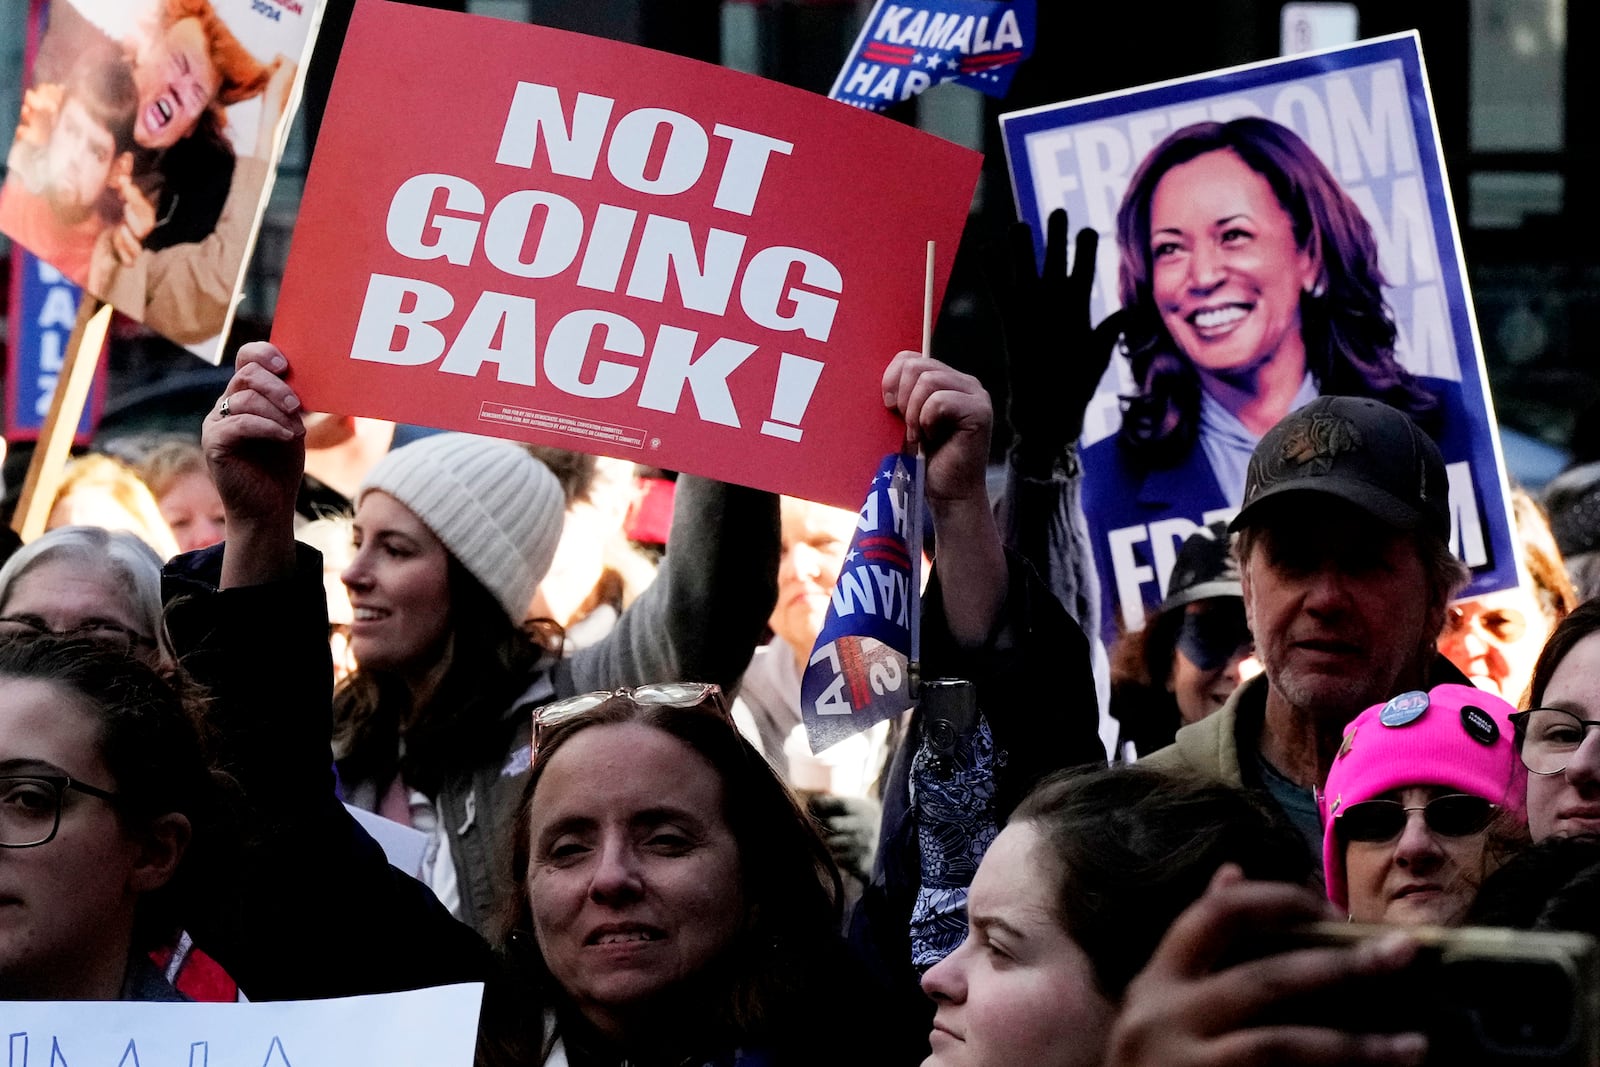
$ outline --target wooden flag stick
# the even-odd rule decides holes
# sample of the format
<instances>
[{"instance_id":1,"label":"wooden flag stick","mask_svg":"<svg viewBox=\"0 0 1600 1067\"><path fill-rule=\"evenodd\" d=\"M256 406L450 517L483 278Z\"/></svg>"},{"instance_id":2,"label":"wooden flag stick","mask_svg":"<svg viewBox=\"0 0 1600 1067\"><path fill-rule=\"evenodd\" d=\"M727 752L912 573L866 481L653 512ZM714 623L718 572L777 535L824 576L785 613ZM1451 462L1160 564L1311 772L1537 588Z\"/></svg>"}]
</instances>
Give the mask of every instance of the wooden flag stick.
<instances>
[{"instance_id":1,"label":"wooden flag stick","mask_svg":"<svg viewBox=\"0 0 1600 1067\"><path fill-rule=\"evenodd\" d=\"M921 679L921 635L920 631L923 540L923 527L926 463L925 453L919 435L912 471L912 491L908 511L908 552L910 568L910 647L908 660L909 692L914 699L919 696ZM925 357L930 356L934 316L935 241L927 242L923 311L923 321L921 354Z\"/></svg>"},{"instance_id":2,"label":"wooden flag stick","mask_svg":"<svg viewBox=\"0 0 1600 1067\"><path fill-rule=\"evenodd\" d=\"M12 525L24 542L31 541L43 533L61 481L70 446L78 428L108 331L113 308L94 297L84 293L80 300L77 318L66 348L63 367L58 379L50 409L36 443Z\"/></svg>"}]
</instances>

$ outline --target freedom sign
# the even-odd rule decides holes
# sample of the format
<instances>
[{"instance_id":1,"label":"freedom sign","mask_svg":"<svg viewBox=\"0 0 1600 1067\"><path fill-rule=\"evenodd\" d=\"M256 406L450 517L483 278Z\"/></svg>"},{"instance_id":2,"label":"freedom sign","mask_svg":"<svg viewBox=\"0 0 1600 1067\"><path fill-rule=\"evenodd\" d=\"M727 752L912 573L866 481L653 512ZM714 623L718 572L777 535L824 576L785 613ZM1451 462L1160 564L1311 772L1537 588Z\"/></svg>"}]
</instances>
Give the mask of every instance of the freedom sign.
<instances>
[{"instance_id":1,"label":"freedom sign","mask_svg":"<svg viewBox=\"0 0 1600 1067\"><path fill-rule=\"evenodd\" d=\"M942 292L980 167L980 155L825 98L699 62L566 32L370 0L361 0L353 17L308 182L279 300L273 338L291 358L298 395L313 409L385 418L595 452L853 507L878 458L897 447L903 432L883 404L879 377L890 356L919 342L927 241L937 241L937 295Z\"/></svg>"},{"instance_id":2,"label":"freedom sign","mask_svg":"<svg viewBox=\"0 0 1600 1067\"><path fill-rule=\"evenodd\" d=\"M1272 422L1324 392L1374 397L1406 410L1437 441L1448 468L1453 550L1472 571L1467 597L1517 585L1518 569L1503 460L1418 40L1413 33L1002 116L1001 124L1019 212L1041 242L1049 212L1066 207L1071 222L1108 236L1097 260L1090 312L1095 322L1126 308L1123 350L1115 356L1085 416L1083 504L1102 590L1102 635L1139 629L1164 596L1178 547L1196 529L1238 511L1249 452ZM1159 379L1171 406L1158 413ZM1155 436L1170 424L1187 428L1164 439Z\"/></svg>"}]
</instances>

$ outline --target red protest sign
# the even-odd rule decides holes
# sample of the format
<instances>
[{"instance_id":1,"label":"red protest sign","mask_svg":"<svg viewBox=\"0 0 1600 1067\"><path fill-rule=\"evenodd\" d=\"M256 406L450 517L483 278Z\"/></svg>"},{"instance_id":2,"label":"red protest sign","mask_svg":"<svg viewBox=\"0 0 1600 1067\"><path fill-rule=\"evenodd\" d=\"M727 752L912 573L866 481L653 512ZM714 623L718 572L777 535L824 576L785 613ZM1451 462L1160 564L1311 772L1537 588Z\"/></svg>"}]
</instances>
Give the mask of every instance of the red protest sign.
<instances>
[{"instance_id":1,"label":"red protest sign","mask_svg":"<svg viewBox=\"0 0 1600 1067\"><path fill-rule=\"evenodd\" d=\"M926 241L938 244L938 292L942 292L981 161L976 153L806 92L698 62L581 35L371 0L362 0L351 23L302 205L278 305L274 337L294 361L296 389L310 407L561 445L848 505L901 430L881 405L880 374L890 355L919 343Z\"/></svg>"}]
</instances>

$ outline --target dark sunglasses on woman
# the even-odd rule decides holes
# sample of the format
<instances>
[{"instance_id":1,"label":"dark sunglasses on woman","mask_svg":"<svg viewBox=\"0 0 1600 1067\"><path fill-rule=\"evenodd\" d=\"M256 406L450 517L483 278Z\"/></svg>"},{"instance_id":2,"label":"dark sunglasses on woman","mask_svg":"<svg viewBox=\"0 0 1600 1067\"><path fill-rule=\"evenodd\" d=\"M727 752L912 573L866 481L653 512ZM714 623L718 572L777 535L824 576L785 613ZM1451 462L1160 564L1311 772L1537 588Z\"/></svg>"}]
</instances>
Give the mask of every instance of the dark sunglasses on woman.
<instances>
[{"instance_id":1,"label":"dark sunglasses on woman","mask_svg":"<svg viewBox=\"0 0 1600 1067\"><path fill-rule=\"evenodd\" d=\"M1484 831L1499 807L1483 797L1469 794L1449 794L1433 798L1426 805L1406 806L1395 800L1375 799L1351 805L1336 817L1336 827L1342 840L1375 843L1387 842L1399 836L1404 831L1410 811L1421 811L1429 831L1444 837L1465 837Z\"/></svg>"}]
</instances>

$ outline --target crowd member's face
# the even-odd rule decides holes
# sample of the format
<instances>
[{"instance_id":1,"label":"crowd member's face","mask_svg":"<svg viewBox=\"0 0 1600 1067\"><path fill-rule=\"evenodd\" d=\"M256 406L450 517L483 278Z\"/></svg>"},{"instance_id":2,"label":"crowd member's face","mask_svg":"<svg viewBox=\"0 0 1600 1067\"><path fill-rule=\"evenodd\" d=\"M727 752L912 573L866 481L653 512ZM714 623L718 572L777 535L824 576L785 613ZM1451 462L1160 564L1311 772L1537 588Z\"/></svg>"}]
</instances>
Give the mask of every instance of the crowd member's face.
<instances>
[{"instance_id":1,"label":"crowd member's face","mask_svg":"<svg viewBox=\"0 0 1600 1067\"><path fill-rule=\"evenodd\" d=\"M1530 832L1535 843L1554 836L1600 835L1600 731L1584 728L1582 741L1569 757L1565 771L1554 774L1528 774L1527 813ZM1577 642L1561 660L1548 681L1539 705L1566 711L1583 721L1600 719L1600 633L1592 634Z\"/></svg>"},{"instance_id":2,"label":"crowd member's face","mask_svg":"<svg viewBox=\"0 0 1600 1067\"><path fill-rule=\"evenodd\" d=\"M1428 580L1413 537L1387 526L1350 505L1318 494L1298 494L1292 506L1276 508L1241 573L1246 607L1259 658L1273 688L1293 707L1333 715L1341 722L1397 691L1396 683L1430 648L1437 635L1442 607L1431 606Z\"/></svg>"},{"instance_id":3,"label":"crowd member's face","mask_svg":"<svg viewBox=\"0 0 1600 1067\"><path fill-rule=\"evenodd\" d=\"M141 614L130 604L116 576L105 568L58 559L35 564L13 581L4 602L0 604L1 634L22 629L15 623L25 623L32 629L61 633L76 632L82 636L127 646L136 653L151 653L156 646L156 638Z\"/></svg>"},{"instance_id":4,"label":"crowd member's face","mask_svg":"<svg viewBox=\"0 0 1600 1067\"><path fill-rule=\"evenodd\" d=\"M1460 922L1469 910L1485 871L1485 832L1455 838L1437 833L1426 826L1423 810L1408 810L1404 828L1398 836L1384 842L1350 841L1344 845L1350 917L1358 922L1452 925ZM1439 786L1413 786L1381 793L1376 799L1397 801L1407 808L1419 809L1436 797L1461 792L1458 788Z\"/></svg>"},{"instance_id":5,"label":"crowd member's face","mask_svg":"<svg viewBox=\"0 0 1600 1067\"><path fill-rule=\"evenodd\" d=\"M1305 354L1300 332L1300 295L1316 283L1319 265L1310 251L1297 248L1290 216L1279 203L1266 179L1230 150L1216 150L1172 168L1158 181L1151 203L1150 231L1153 296L1164 324L1176 344L1201 371L1223 374L1253 370L1274 358L1304 363Z\"/></svg>"},{"instance_id":6,"label":"crowd member's face","mask_svg":"<svg viewBox=\"0 0 1600 1067\"><path fill-rule=\"evenodd\" d=\"M171 529L181 551L186 552L208 547L225 539L225 512L215 486L205 473L196 471L177 478L158 500L159 510Z\"/></svg>"},{"instance_id":7,"label":"crowd member's face","mask_svg":"<svg viewBox=\"0 0 1600 1067\"><path fill-rule=\"evenodd\" d=\"M199 18L189 17L177 21L157 37L143 43L133 72L139 99L139 106L135 121L134 140L143 147L153 149L170 147L192 131L221 88L221 78L211 58L208 40Z\"/></svg>"},{"instance_id":8,"label":"crowd member's face","mask_svg":"<svg viewBox=\"0 0 1600 1067\"><path fill-rule=\"evenodd\" d=\"M1184 724L1196 722L1220 709L1240 683L1260 672L1259 662L1255 659L1253 642L1240 614L1237 626L1239 640L1230 651L1201 656L1200 663L1187 654L1181 642L1174 650L1171 673L1168 680L1168 689L1173 694ZM1238 611L1238 598L1212 598L1191 603L1185 607L1185 625L1207 627L1219 634L1231 622L1226 615ZM1222 655L1220 662L1214 658Z\"/></svg>"},{"instance_id":9,"label":"crowd member's face","mask_svg":"<svg viewBox=\"0 0 1600 1067\"><path fill-rule=\"evenodd\" d=\"M1047 845L1030 823L1008 825L990 846L972 882L968 900L969 931L964 944L925 974L921 987L938 1004L930 1039L932 1053L922 1067L1088 1067L1101 1061L1115 1006L1099 992L1088 956L1062 927L1056 910L1060 873Z\"/></svg>"},{"instance_id":10,"label":"crowd member's face","mask_svg":"<svg viewBox=\"0 0 1600 1067\"><path fill-rule=\"evenodd\" d=\"M58 216L68 223L86 218L106 190L117 153L112 133L93 119L77 97L68 96L62 106L49 140L45 155L46 185L45 194Z\"/></svg>"},{"instance_id":11,"label":"crowd member's face","mask_svg":"<svg viewBox=\"0 0 1600 1067\"><path fill-rule=\"evenodd\" d=\"M641 723L592 726L575 734L549 759L532 799L530 861L526 884L538 944L552 975L590 1021L609 1033L626 1035L630 1020L693 990L698 977L730 946L745 920L738 846L724 815L723 787L718 773L697 751L665 732Z\"/></svg>"},{"instance_id":12,"label":"crowd member's face","mask_svg":"<svg viewBox=\"0 0 1600 1067\"><path fill-rule=\"evenodd\" d=\"M778 600L770 620L772 631L802 654L808 654L822 628L829 599L838 580L858 517L845 510L785 497L782 502L782 555L780 563Z\"/></svg>"},{"instance_id":13,"label":"crowd member's face","mask_svg":"<svg viewBox=\"0 0 1600 1067\"><path fill-rule=\"evenodd\" d=\"M355 556L342 575L352 606L350 648L362 669L389 671L411 676L427 675L444 654L450 619L449 558L447 549L413 512L387 493L374 490L363 495L353 521Z\"/></svg>"},{"instance_id":14,"label":"crowd member's face","mask_svg":"<svg viewBox=\"0 0 1600 1067\"><path fill-rule=\"evenodd\" d=\"M1528 686L1537 657L1553 627L1530 592L1522 586L1453 605L1446 616L1445 627L1438 643L1439 651L1473 680L1474 685L1496 692L1506 701L1517 702Z\"/></svg>"},{"instance_id":15,"label":"crowd member's face","mask_svg":"<svg viewBox=\"0 0 1600 1067\"><path fill-rule=\"evenodd\" d=\"M142 846L127 833L117 812L108 801L73 790L63 792L59 827L54 839L36 847L0 849L0 995L7 999L50 999L75 997L120 975L125 967L135 900L165 880L151 872ZM63 775L113 792L116 786L101 757L99 721L74 692L53 683L32 679L0 678L0 775ZM51 802L38 788L0 787L0 805L26 806Z\"/></svg>"}]
</instances>

